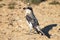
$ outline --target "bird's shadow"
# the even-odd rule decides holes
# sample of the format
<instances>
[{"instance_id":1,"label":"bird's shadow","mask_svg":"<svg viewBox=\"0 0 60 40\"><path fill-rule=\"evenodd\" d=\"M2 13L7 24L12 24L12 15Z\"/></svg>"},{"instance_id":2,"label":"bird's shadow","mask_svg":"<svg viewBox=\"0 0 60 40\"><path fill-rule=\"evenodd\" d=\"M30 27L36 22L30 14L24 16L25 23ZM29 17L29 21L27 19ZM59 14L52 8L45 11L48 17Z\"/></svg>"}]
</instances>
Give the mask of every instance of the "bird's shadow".
<instances>
[{"instance_id":1,"label":"bird's shadow","mask_svg":"<svg viewBox=\"0 0 60 40\"><path fill-rule=\"evenodd\" d=\"M57 26L57 24L51 24L47 26L45 26L42 30L41 28L42 32L44 32L45 35L49 38L50 38L51 34L48 33L52 28Z\"/></svg>"}]
</instances>

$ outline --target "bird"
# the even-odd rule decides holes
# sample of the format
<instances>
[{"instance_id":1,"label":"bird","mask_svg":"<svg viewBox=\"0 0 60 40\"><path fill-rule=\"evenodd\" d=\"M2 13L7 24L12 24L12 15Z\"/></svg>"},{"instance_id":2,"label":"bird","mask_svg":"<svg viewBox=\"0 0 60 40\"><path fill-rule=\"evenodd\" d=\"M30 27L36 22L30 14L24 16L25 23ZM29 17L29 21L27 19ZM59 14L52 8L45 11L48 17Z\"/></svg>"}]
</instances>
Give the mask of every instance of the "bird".
<instances>
[{"instance_id":1,"label":"bird","mask_svg":"<svg viewBox=\"0 0 60 40\"><path fill-rule=\"evenodd\" d=\"M33 28L39 35L41 33L43 36L44 34L39 27L39 24L37 19L34 14L33 9L31 6L26 6L28 7L24 7L23 10L25 10L25 16L26 20L29 25L30 31L31 32Z\"/></svg>"}]
</instances>

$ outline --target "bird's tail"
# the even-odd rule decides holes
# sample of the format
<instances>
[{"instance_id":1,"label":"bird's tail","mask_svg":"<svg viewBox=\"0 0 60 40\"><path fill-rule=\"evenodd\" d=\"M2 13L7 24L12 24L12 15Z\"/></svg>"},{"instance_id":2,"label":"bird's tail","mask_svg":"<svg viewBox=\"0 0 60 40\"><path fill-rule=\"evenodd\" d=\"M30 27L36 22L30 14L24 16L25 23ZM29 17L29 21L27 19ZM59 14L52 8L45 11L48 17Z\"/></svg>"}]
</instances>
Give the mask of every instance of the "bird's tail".
<instances>
[{"instance_id":1,"label":"bird's tail","mask_svg":"<svg viewBox=\"0 0 60 40\"><path fill-rule=\"evenodd\" d=\"M41 30L38 25L35 29L38 34L45 35Z\"/></svg>"}]
</instances>

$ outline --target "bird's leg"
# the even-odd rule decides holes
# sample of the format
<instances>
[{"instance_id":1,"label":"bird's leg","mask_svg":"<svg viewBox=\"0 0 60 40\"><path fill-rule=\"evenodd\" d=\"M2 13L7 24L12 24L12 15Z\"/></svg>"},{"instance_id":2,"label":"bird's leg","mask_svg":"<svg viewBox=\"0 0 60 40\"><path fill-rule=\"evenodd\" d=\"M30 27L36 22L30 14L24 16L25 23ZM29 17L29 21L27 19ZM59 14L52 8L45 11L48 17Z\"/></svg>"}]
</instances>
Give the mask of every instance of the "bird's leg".
<instances>
[{"instance_id":1,"label":"bird's leg","mask_svg":"<svg viewBox=\"0 0 60 40\"><path fill-rule=\"evenodd\" d=\"M36 30L35 32L34 30L34 34L37 34Z\"/></svg>"},{"instance_id":2,"label":"bird's leg","mask_svg":"<svg viewBox=\"0 0 60 40\"><path fill-rule=\"evenodd\" d=\"M32 28L30 28L30 33L32 33Z\"/></svg>"},{"instance_id":3,"label":"bird's leg","mask_svg":"<svg viewBox=\"0 0 60 40\"><path fill-rule=\"evenodd\" d=\"M30 27L30 33L34 33L32 32L34 31L32 27Z\"/></svg>"},{"instance_id":4,"label":"bird's leg","mask_svg":"<svg viewBox=\"0 0 60 40\"><path fill-rule=\"evenodd\" d=\"M29 34L31 35L33 31L32 30L31 28L28 33Z\"/></svg>"}]
</instances>

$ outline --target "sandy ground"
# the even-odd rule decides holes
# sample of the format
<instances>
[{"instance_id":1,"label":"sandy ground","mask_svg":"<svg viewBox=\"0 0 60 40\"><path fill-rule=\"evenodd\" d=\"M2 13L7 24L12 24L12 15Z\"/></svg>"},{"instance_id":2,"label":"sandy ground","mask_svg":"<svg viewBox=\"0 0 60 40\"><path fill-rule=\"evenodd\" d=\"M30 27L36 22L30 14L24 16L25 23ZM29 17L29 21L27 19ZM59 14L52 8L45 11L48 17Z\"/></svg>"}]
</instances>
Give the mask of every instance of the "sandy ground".
<instances>
[{"instance_id":1,"label":"sandy ground","mask_svg":"<svg viewBox=\"0 0 60 40\"><path fill-rule=\"evenodd\" d=\"M25 14L23 10L23 7L27 5L18 0L14 1L14 0L13 1L9 0L2 0L4 1L0 1L0 40L60 40L60 5L52 5L48 4L51 2L49 1L42 2L41 4L40 4L36 6L37 5L32 5L34 12L35 15L39 22L40 26L40 28L43 29L41 30L46 32L46 34L50 34L51 35L49 39L47 36L43 35L42 37L42 35L31 33L33 34L28 34L29 32L29 28L26 22L25 15L24 17ZM15 8L13 9L9 9L9 4L13 3L13 2L17 3L15 4ZM1 8L1 6L2 6L2 7ZM47 32L47 30L48 30L48 31Z\"/></svg>"}]
</instances>

